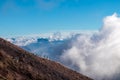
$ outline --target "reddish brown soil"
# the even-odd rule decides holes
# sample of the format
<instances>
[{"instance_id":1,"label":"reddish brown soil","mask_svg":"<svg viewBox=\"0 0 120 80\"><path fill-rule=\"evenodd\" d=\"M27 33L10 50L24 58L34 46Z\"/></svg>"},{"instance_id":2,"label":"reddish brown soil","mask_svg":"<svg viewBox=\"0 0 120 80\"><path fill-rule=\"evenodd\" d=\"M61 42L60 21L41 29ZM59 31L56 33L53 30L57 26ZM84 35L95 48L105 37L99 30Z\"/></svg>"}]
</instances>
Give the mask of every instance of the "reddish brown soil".
<instances>
[{"instance_id":1,"label":"reddish brown soil","mask_svg":"<svg viewBox=\"0 0 120 80\"><path fill-rule=\"evenodd\" d=\"M60 64L53 61L52 61L42 58L39 57L20 48L15 45L11 44L10 42L6 41L1 38L0 39L0 80L93 80L83 75L76 72L65 67Z\"/></svg>"}]
</instances>

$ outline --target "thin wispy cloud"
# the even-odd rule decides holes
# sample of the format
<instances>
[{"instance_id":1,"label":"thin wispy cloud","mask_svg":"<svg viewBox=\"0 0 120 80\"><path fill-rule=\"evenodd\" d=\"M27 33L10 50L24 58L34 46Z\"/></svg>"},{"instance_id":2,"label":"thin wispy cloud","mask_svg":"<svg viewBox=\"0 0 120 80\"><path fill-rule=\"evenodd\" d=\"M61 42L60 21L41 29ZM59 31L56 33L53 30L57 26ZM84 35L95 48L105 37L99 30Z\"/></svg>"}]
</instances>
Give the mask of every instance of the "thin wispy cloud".
<instances>
[{"instance_id":1,"label":"thin wispy cloud","mask_svg":"<svg viewBox=\"0 0 120 80\"><path fill-rule=\"evenodd\" d=\"M25 7L29 8L33 9L31 8L36 8L44 10L50 10L55 8L59 6L60 4L65 2L69 0L1 0L0 3L1 1L1 6L0 7L2 11L15 10L19 10L17 9L21 10L19 9L24 9ZM77 2L80 0L72 0L71 1ZM24 8L22 7L23 5L24 7Z\"/></svg>"}]
</instances>

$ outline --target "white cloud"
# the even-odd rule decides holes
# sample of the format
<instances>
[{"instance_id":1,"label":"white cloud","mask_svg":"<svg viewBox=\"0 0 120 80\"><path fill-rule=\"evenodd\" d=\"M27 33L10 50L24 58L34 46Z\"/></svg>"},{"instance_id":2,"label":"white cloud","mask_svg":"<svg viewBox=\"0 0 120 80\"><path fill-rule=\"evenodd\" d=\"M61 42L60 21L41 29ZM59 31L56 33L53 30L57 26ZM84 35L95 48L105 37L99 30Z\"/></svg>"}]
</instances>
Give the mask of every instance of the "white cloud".
<instances>
[{"instance_id":1,"label":"white cloud","mask_svg":"<svg viewBox=\"0 0 120 80\"><path fill-rule=\"evenodd\" d=\"M19 37L15 38L9 38L5 39L19 46L26 46L32 43L38 42L37 41L37 39L36 38L28 37L30 38L26 37L28 38L24 37Z\"/></svg>"},{"instance_id":2,"label":"white cloud","mask_svg":"<svg viewBox=\"0 0 120 80\"><path fill-rule=\"evenodd\" d=\"M120 19L117 15L116 13L111 16L107 16L104 20L104 25L102 29L99 32L89 36L87 35L77 36L75 40L72 43L72 45L70 49L65 50L62 56L61 57L62 60L68 62L68 61L71 62L73 67L77 67L76 66L79 68L79 72L84 73L82 74L88 75L88 76L97 80L101 80L104 79L109 80L114 79L114 80L118 79L120 72L120 38Z\"/></svg>"}]
</instances>

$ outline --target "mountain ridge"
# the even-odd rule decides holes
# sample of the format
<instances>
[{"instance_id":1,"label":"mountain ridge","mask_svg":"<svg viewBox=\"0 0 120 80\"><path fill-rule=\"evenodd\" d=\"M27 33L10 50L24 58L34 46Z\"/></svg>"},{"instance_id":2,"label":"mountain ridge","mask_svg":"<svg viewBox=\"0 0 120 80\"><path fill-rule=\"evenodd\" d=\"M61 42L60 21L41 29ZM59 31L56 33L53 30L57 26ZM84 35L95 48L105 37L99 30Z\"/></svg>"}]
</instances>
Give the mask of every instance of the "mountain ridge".
<instances>
[{"instance_id":1,"label":"mountain ridge","mask_svg":"<svg viewBox=\"0 0 120 80\"><path fill-rule=\"evenodd\" d=\"M4 40L5 39L0 38L0 79L5 80L57 80L55 79L60 80L93 80L83 75L78 73L75 71L73 71L60 64L53 61L52 61L42 58L39 57L20 48L18 46L14 45L9 42Z\"/></svg>"}]
</instances>

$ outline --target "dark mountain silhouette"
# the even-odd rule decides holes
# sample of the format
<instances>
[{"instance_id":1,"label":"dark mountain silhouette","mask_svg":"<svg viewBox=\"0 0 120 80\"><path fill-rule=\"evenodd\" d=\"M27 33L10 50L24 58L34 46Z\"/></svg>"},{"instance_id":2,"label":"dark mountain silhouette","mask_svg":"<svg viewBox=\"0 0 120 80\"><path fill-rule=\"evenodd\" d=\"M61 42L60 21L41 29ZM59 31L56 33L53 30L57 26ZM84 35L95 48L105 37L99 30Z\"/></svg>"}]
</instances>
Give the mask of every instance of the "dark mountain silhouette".
<instances>
[{"instance_id":1,"label":"dark mountain silhouette","mask_svg":"<svg viewBox=\"0 0 120 80\"><path fill-rule=\"evenodd\" d=\"M39 57L20 48L15 45L14 45L9 42L4 40L5 39L0 38L0 80L93 80L83 75L69 69L65 67L60 64L53 61L52 61L42 58Z\"/></svg>"}]
</instances>

